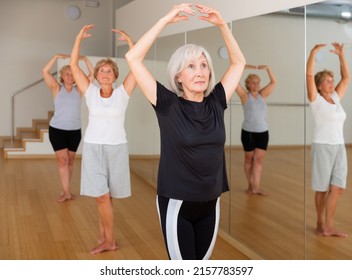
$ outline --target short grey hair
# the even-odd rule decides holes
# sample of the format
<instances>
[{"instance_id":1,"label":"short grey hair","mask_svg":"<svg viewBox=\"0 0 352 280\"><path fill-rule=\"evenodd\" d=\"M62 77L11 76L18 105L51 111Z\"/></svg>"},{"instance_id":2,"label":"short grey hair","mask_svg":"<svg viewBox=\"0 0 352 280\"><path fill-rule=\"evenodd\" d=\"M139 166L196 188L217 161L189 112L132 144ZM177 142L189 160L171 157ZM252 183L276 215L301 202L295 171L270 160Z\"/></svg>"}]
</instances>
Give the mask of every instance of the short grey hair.
<instances>
[{"instance_id":1,"label":"short grey hair","mask_svg":"<svg viewBox=\"0 0 352 280\"><path fill-rule=\"evenodd\" d=\"M209 67L210 73L209 82L208 87L204 93L206 97L213 89L215 85L215 74L213 68L212 60L208 52L201 46L196 45L192 44L186 44L177 49L173 54L170 59L167 68L167 74L169 83L172 90L179 96L183 96L183 89L182 84L178 82L177 78L178 74L186 68L189 61L193 59L198 59L202 55L204 55L207 61Z\"/></svg>"}]
</instances>

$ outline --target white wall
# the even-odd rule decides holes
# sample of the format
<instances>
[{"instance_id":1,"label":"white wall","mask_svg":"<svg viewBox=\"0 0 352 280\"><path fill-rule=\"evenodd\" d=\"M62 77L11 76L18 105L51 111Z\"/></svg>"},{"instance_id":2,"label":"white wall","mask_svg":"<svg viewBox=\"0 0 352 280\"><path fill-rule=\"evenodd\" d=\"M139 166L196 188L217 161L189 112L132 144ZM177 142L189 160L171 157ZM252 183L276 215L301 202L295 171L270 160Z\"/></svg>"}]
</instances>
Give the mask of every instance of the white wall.
<instances>
[{"instance_id":1,"label":"white wall","mask_svg":"<svg viewBox=\"0 0 352 280\"><path fill-rule=\"evenodd\" d=\"M0 59L2 70L0 78L1 89L0 100L0 136L11 136L11 93L22 88L35 81L41 79L41 70L54 53L70 53L75 36L85 24L95 23L95 28L92 32L93 36L82 44L82 54L94 56L111 56L113 48L113 36L111 30L114 20L114 10L113 0L100 1L100 8L85 7L85 0L72 1L68 0L38 0L34 1L22 0L1 0L0 5ZM48 111L53 109L51 94L43 84L37 86L17 97L16 126L31 126L32 118L46 118ZM71 4L79 6L81 10L81 16L77 21L69 20L65 15L65 8Z\"/></svg>"},{"instance_id":2,"label":"white wall","mask_svg":"<svg viewBox=\"0 0 352 280\"><path fill-rule=\"evenodd\" d=\"M116 26L121 29L128 30L129 34L133 36L133 38L138 38L148 30L156 21L170 10L173 5L181 3L183 1L175 0L153 0L151 5L151 1L141 0L135 0L130 3L122 7L116 11ZM244 1L236 0L219 0L215 1L209 0L205 0L201 1L195 1L193 2L214 7L221 12L225 20L229 21L246 18L258 15L270 13L290 8L302 6L323 1L309 0L248 0ZM203 28L210 25L193 17L188 20L188 21L168 26L168 28L164 30L161 36L173 34ZM133 24L136 19L144 24Z\"/></svg>"}]
</instances>

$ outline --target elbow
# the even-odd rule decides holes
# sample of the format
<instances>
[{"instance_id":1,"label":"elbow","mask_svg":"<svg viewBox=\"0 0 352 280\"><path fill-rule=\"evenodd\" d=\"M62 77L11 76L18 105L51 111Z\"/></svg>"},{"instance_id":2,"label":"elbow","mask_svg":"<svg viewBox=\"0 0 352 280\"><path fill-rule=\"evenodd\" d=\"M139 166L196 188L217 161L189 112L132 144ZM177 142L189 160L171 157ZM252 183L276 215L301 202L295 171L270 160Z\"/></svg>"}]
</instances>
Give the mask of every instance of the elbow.
<instances>
[{"instance_id":1,"label":"elbow","mask_svg":"<svg viewBox=\"0 0 352 280\"><path fill-rule=\"evenodd\" d=\"M126 60L129 64L135 60L135 59L132 52L131 51L130 49L127 53L126 51L125 58Z\"/></svg>"}]
</instances>

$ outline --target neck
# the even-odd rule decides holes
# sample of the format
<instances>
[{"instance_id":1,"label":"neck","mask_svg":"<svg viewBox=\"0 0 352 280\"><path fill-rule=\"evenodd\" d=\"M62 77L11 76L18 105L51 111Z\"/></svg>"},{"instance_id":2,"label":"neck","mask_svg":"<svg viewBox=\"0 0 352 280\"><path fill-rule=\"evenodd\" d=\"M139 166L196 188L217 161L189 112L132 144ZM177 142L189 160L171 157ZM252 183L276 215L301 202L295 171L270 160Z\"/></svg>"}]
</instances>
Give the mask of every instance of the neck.
<instances>
[{"instance_id":1,"label":"neck","mask_svg":"<svg viewBox=\"0 0 352 280\"><path fill-rule=\"evenodd\" d=\"M103 97L110 97L112 95L113 89L112 87L102 87L100 91L100 95Z\"/></svg>"},{"instance_id":2,"label":"neck","mask_svg":"<svg viewBox=\"0 0 352 280\"><path fill-rule=\"evenodd\" d=\"M202 93L184 93L182 97L186 100L192 101L195 102L202 102L204 98L204 94Z\"/></svg>"}]
</instances>

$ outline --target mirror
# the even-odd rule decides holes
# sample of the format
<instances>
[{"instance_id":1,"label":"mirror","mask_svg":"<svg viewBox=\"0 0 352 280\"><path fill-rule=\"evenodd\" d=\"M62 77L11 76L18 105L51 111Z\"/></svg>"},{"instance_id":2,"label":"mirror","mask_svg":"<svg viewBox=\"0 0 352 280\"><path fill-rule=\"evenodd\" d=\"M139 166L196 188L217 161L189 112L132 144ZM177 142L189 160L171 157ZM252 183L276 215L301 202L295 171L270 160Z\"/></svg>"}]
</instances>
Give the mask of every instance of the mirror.
<instances>
[{"instance_id":1,"label":"mirror","mask_svg":"<svg viewBox=\"0 0 352 280\"><path fill-rule=\"evenodd\" d=\"M306 46L307 57L315 44L324 43L328 45L320 51L316 57L315 73L324 69L328 69L334 72L335 85L341 78L338 56L329 52L333 47L331 43L336 42L343 43L345 56L349 67L352 63L352 46L351 42L352 38L351 7L351 1L328 1L317 4L310 5L306 7ZM312 136L313 125L311 112L308 108L306 119L307 143L306 166L306 255L306 259L351 259L352 253L352 242L350 238L319 237L315 234L316 222L316 215L314 199L314 192L310 189L311 175L310 148ZM334 218L335 229L352 234L351 213L351 202L352 197L349 188L351 180L350 172L348 172L347 183L347 187L338 200ZM347 153L348 166L351 166L350 150L352 139L352 119L351 112L352 108L351 101L351 84L341 102L347 116L344 125L344 137ZM345 18L341 15L344 11Z\"/></svg>"},{"instance_id":2,"label":"mirror","mask_svg":"<svg viewBox=\"0 0 352 280\"><path fill-rule=\"evenodd\" d=\"M263 15L233 22L233 31L245 55L248 64L255 65L269 65L277 80L277 84L273 92L266 98L269 133L269 144L262 162L262 173L260 186L268 195L256 195L245 193L248 184L244 170L244 153L241 141L241 133L243 118L243 107L238 96L234 95L230 108L231 112L231 196L231 220L230 234L264 259L304 259L305 230L304 225L304 133L305 129L304 125L305 107L304 73L305 37L304 16L293 16L286 11L282 11L273 14ZM249 74L257 74L260 78L261 89L270 82L266 70L246 69L242 77L241 85L245 87L244 81ZM260 164L256 164L253 159L253 168L260 168ZM255 150L254 157L259 152Z\"/></svg>"}]
</instances>

